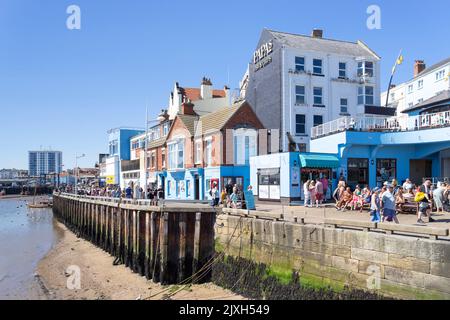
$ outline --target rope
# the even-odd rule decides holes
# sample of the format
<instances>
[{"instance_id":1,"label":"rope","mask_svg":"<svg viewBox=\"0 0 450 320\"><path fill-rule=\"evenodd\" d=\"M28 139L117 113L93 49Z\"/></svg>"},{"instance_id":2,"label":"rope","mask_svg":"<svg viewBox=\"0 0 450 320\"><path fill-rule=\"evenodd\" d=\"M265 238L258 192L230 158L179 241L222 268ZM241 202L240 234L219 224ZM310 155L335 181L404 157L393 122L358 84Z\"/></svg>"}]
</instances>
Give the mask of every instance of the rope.
<instances>
[{"instance_id":1,"label":"rope","mask_svg":"<svg viewBox=\"0 0 450 320\"><path fill-rule=\"evenodd\" d=\"M219 261L225 254L229 249L231 242L240 223L243 217L239 217L239 222L236 226L232 234L227 243L226 250L210 259L206 264L195 273L189 277L175 285L182 285L183 287L179 289L168 295L168 297L174 296L174 295L183 290L188 286L193 278L198 277L197 279L200 280L204 278L211 267ZM143 299L144 300L149 300L154 297L163 293L170 290L170 287L157 292L157 293ZM239 238L242 234L242 231L238 236Z\"/></svg>"}]
</instances>

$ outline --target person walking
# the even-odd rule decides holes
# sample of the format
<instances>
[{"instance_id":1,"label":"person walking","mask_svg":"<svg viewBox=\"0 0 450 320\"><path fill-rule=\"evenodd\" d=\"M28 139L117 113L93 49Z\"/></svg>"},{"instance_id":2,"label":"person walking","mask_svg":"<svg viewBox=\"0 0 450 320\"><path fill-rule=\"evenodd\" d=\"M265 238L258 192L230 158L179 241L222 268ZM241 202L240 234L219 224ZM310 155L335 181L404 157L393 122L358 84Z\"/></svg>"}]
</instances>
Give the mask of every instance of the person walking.
<instances>
[{"instance_id":1,"label":"person walking","mask_svg":"<svg viewBox=\"0 0 450 320\"><path fill-rule=\"evenodd\" d=\"M377 223L381 222L380 209L381 211L381 201L379 196L380 188L377 187L373 189L371 198L370 207L371 222L373 222Z\"/></svg>"},{"instance_id":2,"label":"person walking","mask_svg":"<svg viewBox=\"0 0 450 320\"><path fill-rule=\"evenodd\" d=\"M314 180L312 180L309 185L310 200L310 204L309 207L313 207L316 200L316 184Z\"/></svg>"},{"instance_id":3,"label":"person walking","mask_svg":"<svg viewBox=\"0 0 450 320\"><path fill-rule=\"evenodd\" d=\"M217 207L219 203L220 197L219 190L216 182L214 182L213 187L210 192L210 193L212 200L212 205L213 207Z\"/></svg>"},{"instance_id":4,"label":"person walking","mask_svg":"<svg viewBox=\"0 0 450 320\"><path fill-rule=\"evenodd\" d=\"M133 197L133 190L131 186L129 184L125 191L125 195L127 199L132 199Z\"/></svg>"},{"instance_id":5,"label":"person walking","mask_svg":"<svg viewBox=\"0 0 450 320\"><path fill-rule=\"evenodd\" d=\"M437 210L437 213L442 212L443 214L444 210L444 205L443 207L444 201L444 194L447 188L447 184L443 183L441 185L433 191L433 200Z\"/></svg>"},{"instance_id":6,"label":"person walking","mask_svg":"<svg viewBox=\"0 0 450 320\"><path fill-rule=\"evenodd\" d=\"M304 184L303 187L304 199L304 203L305 207L309 205L308 204L310 200L310 192L309 188L311 180L307 180Z\"/></svg>"},{"instance_id":7,"label":"person walking","mask_svg":"<svg viewBox=\"0 0 450 320\"><path fill-rule=\"evenodd\" d=\"M387 222L386 221L390 222L394 221L397 225L399 222L396 214L396 210L394 194L393 195L394 190L394 186L388 183L387 188L382 197L383 222Z\"/></svg>"},{"instance_id":8,"label":"person walking","mask_svg":"<svg viewBox=\"0 0 450 320\"><path fill-rule=\"evenodd\" d=\"M316 207L318 208L322 205L324 193L323 185L320 179L318 178L317 178L315 186L315 197Z\"/></svg>"},{"instance_id":9,"label":"person walking","mask_svg":"<svg viewBox=\"0 0 450 320\"><path fill-rule=\"evenodd\" d=\"M323 196L324 194L323 202L325 203L327 202L327 198L329 186L329 181L327 175L324 175L320 181L321 181L323 188Z\"/></svg>"}]
</instances>

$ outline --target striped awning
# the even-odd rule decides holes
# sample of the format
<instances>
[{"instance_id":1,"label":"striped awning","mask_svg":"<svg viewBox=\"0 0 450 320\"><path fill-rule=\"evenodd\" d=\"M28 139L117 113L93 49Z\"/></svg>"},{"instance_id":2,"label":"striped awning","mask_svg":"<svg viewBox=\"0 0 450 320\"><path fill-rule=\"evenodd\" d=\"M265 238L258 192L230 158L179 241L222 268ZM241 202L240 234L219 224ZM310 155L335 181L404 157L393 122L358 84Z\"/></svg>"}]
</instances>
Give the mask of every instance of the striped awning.
<instances>
[{"instance_id":1,"label":"striped awning","mask_svg":"<svg viewBox=\"0 0 450 320\"><path fill-rule=\"evenodd\" d=\"M303 169L304 168L338 168L339 166L339 160L337 156L325 154L300 154L300 163Z\"/></svg>"}]
</instances>

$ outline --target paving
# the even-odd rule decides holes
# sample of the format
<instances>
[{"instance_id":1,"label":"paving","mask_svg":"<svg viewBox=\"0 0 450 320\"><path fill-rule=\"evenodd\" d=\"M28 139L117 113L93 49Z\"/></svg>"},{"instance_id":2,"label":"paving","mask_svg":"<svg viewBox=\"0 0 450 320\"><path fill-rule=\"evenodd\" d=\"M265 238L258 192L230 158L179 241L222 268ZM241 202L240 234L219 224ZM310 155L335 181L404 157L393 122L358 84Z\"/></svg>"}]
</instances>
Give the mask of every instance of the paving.
<instances>
[{"instance_id":1,"label":"paving","mask_svg":"<svg viewBox=\"0 0 450 320\"><path fill-rule=\"evenodd\" d=\"M344 212L336 210L333 204L326 204L319 208L311 208L303 206L283 206L279 204L256 204L256 210L271 213L283 214L285 219L289 221L293 221L294 217L304 218L306 223L318 224L323 223L325 218L330 219L340 219L360 221L370 221L370 213L366 210L360 212L359 210L353 211L348 210ZM450 213L435 213L431 216L437 221L435 222L425 224L428 226L443 228L450 228ZM416 225L417 223L417 216L414 214L399 214L398 219L401 224ZM425 217L425 222L429 221Z\"/></svg>"}]
</instances>

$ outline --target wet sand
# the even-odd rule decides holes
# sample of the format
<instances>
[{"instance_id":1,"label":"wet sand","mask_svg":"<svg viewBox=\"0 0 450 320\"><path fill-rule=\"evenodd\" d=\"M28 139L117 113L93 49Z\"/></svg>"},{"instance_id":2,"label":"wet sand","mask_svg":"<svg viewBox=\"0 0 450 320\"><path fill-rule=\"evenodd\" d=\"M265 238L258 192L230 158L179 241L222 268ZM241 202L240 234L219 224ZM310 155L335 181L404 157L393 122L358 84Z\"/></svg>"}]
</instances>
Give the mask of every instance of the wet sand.
<instances>
[{"instance_id":1,"label":"wet sand","mask_svg":"<svg viewBox=\"0 0 450 320\"><path fill-rule=\"evenodd\" d=\"M38 265L36 279L43 294L39 297L43 299L72 300L156 300L169 298L175 300L239 300L241 297L212 284L196 285L188 287L178 286L163 287L148 280L134 273L123 265L113 266L113 257L85 240L78 238L63 225L57 222L57 227L61 230L62 236L60 240L50 252ZM71 290L67 288L67 281L74 278L66 271L69 266L77 266L80 271L80 289Z\"/></svg>"}]
</instances>

